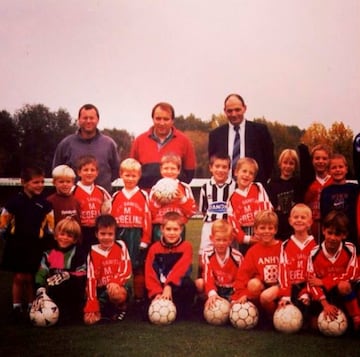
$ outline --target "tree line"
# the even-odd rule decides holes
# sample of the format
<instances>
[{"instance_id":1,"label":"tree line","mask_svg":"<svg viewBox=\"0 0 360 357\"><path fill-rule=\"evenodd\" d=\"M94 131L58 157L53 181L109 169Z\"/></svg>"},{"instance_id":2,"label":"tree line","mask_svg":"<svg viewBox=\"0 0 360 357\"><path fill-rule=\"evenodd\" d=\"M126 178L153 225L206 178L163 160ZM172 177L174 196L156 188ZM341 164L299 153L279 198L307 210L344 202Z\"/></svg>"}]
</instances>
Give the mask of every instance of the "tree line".
<instances>
[{"instance_id":1,"label":"tree line","mask_svg":"<svg viewBox=\"0 0 360 357\"><path fill-rule=\"evenodd\" d=\"M52 159L57 145L63 138L77 129L76 120L72 118L66 109L61 108L56 111L51 111L43 103L33 105L25 105L12 115L4 110L0 111L0 177L18 177L23 166L34 164L41 166L45 171L47 177L51 177ZM331 147L334 151L345 155L349 164L349 178L353 178L352 161L352 145L354 134L350 128L345 126L342 122L334 122L328 130L321 122L314 122L306 130L293 126L284 125L278 122L271 122L262 117L253 119L266 124L273 139L276 159L281 151L286 148L296 149L299 144L303 143L311 149L316 144L325 144ZM177 116L174 121L175 126L186 134L191 140L195 148L197 160L197 168L195 177L200 178L209 177L207 148L208 144L208 133L214 128L226 122L226 116L214 114L208 122L198 118L193 113L188 116ZM121 159L128 157L134 136L125 129L107 128L101 131L112 137L117 144ZM278 166L274 162L274 170Z\"/></svg>"}]
</instances>

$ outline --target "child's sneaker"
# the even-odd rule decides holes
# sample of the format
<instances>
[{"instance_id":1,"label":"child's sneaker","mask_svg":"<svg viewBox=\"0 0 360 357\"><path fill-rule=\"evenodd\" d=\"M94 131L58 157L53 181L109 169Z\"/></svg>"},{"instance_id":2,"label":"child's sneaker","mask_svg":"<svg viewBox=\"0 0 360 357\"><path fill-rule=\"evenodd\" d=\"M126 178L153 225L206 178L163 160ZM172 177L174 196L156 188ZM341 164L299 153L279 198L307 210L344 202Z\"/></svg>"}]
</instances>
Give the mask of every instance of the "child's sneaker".
<instances>
[{"instance_id":1,"label":"child's sneaker","mask_svg":"<svg viewBox=\"0 0 360 357\"><path fill-rule=\"evenodd\" d=\"M126 311L119 311L119 312L114 315L113 314L112 320L116 321L120 321L124 320L124 319L126 315Z\"/></svg>"}]
</instances>

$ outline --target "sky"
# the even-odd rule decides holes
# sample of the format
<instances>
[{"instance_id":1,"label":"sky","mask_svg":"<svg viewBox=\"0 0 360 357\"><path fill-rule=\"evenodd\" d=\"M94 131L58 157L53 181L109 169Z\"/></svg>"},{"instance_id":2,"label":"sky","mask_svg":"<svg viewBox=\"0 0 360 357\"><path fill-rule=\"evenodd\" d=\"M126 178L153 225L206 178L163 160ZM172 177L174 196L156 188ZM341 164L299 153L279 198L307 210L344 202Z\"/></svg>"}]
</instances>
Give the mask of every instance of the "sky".
<instances>
[{"instance_id":1,"label":"sky","mask_svg":"<svg viewBox=\"0 0 360 357\"><path fill-rule=\"evenodd\" d=\"M100 128L126 129L131 134L137 135L151 127L151 109L157 102L166 101L174 105L176 114L186 116L192 114L204 120L223 112L223 100L230 93L239 93L247 101L247 119L263 117L267 120L306 129L312 122L321 122L328 128L336 121L341 121L356 134L360 131L359 109L360 103L360 0L104 0L0 0L0 110L7 110L12 114L26 104L43 104L54 111L64 107L74 119L81 104L94 103L100 110Z\"/></svg>"}]
</instances>

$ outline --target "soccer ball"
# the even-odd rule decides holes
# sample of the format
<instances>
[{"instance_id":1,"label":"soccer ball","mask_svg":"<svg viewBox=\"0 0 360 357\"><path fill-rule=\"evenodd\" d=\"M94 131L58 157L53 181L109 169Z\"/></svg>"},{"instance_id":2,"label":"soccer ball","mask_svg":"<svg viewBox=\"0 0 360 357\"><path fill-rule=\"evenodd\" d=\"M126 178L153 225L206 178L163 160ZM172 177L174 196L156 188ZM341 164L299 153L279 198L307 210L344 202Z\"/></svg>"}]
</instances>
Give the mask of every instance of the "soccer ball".
<instances>
[{"instance_id":1,"label":"soccer ball","mask_svg":"<svg viewBox=\"0 0 360 357\"><path fill-rule=\"evenodd\" d=\"M178 181L174 179L170 178L162 178L153 186L152 190L152 194L154 198L164 204L171 202L174 198L175 197L178 186Z\"/></svg>"},{"instance_id":2,"label":"soccer ball","mask_svg":"<svg viewBox=\"0 0 360 357\"><path fill-rule=\"evenodd\" d=\"M56 304L51 300L43 300L40 304L40 306L36 306L34 303L32 306L29 313L29 317L31 322L34 326L42 327L46 327L51 326L57 323L59 316L59 310Z\"/></svg>"},{"instance_id":3,"label":"soccer ball","mask_svg":"<svg viewBox=\"0 0 360 357\"><path fill-rule=\"evenodd\" d=\"M223 325L229 320L230 304L227 300L223 299L217 299L213 305L211 307L205 306L203 313L205 319L209 324L216 325Z\"/></svg>"},{"instance_id":4,"label":"soccer ball","mask_svg":"<svg viewBox=\"0 0 360 357\"><path fill-rule=\"evenodd\" d=\"M174 303L170 300L164 299L154 299L151 303L149 307L148 314L149 319L153 324L162 325L166 325L171 324L175 320L177 311L176 312L176 307Z\"/></svg>"},{"instance_id":5,"label":"soccer ball","mask_svg":"<svg viewBox=\"0 0 360 357\"><path fill-rule=\"evenodd\" d=\"M252 302L248 301L242 304L237 302L233 304L230 310L230 316L229 314L231 324L235 327L239 329L248 330L253 328L257 325L259 316L257 308Z\"/></svg>"},{"instance_id":6,"label":"soccer ball","mask_svg":"<svg viewBox=\"0 0 360 357\"><path fill-rule=\"evenodd\" d=\"M286 306L278 308L275 312L273 316L273 322L275 329L281 332L288 333L294 333L300 330L302 326L303 322L303 317L301 311L295 306L291 304L286 305Z\"/></svg>"},{"instance_id":7,"label":"soccer ball","mask_svg":"<svg viewBox=\"0 0 360 357\"><path fill-rule=\"evenodd\" d=\"M329 318L325 318L324 313L324 311L321 312L318 317L318 327L321 333L327 336L340 336L344 334L348 326L347 318L342 310L338 309L337 317L332 321Z\"/></svg>"}]
</instances>

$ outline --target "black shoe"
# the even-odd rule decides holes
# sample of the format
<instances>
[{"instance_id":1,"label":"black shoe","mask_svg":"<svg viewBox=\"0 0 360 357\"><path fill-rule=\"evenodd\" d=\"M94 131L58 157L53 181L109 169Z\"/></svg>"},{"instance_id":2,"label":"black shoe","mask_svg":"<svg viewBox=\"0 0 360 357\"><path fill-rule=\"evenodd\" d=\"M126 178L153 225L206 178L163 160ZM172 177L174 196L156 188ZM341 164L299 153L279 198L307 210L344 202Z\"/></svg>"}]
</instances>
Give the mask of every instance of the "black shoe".
<instances>
[{"instance_id":1,"label":"black shoe","mask_svg":"<svg viewBox=\"0 0 360 357\"><path fill-rule=\"evenodd\" d=\"M13 308L10 314L10 321L13 323L20 323L25 321L26 317L27 314L23 311L22 307L18 306L17 306Z\"/></svg>"},{"instance_id":2,"label":"black shoe","mask_svg":"<svg viewBox=\"0 0 360 357\"><path fill-rule=\"evenodd\" d=\"M124 320L124 319L126 315L126 311L119 311L119 312L112 316L112 320L115 321L120 321Z\"/></svg>"}]
</instances>

